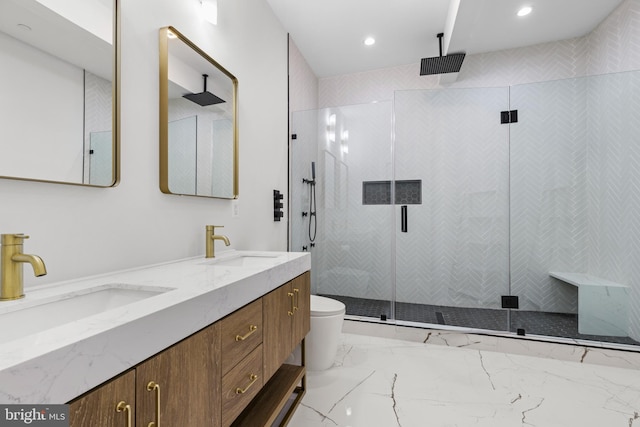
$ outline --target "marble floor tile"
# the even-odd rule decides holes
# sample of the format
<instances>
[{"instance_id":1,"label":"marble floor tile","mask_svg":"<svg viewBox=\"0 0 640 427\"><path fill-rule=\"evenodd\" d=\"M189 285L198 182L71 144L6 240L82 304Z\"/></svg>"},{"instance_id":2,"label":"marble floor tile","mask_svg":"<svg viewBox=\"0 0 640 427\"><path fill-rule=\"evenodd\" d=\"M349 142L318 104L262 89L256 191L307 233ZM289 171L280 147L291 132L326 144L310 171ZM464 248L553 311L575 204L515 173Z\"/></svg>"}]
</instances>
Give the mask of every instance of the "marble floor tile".
<instances>
[{"instance_id":1,"label":"marble floor tile","mask_svg":"<svg viewBox=\"0 0 640 427\"><path fill-rule=\"evenodd\" d=\"M546 337L525 336L521 337L465 333L458 330L438 330L401 326L390 324L346 320L342 331L349 333L398 339L409 341L463 348L510 353L587 363L626 368L640 369L640 349L627 346L618 346L622 348L629 347L629 350L615 350L603 347L597 343L592 342L586 343L568 339L557 342L551 341Z\"/></svg>"},{"instance_id":2,"label":"marble floor tile","mask_svg":"<svg viewBox=\"0 0 640 427\"><path fill-rule=\"evenodd\" d=\"M640 427L640 370L491 350L469 348L464 342L474 343L475 337L443 337L448 342L458 340L455 346L422 342L428 332L400 330L399 334L409 339L400 339L344 332L333 367L325 371L307 373L307 392L289 425L293 427L318 427L323 426L366 427L482 426L493 427L533 426L544 427L604 426ZM376 328L379 335L392 334L391 330Z\"/></svg>"}]
</instances>

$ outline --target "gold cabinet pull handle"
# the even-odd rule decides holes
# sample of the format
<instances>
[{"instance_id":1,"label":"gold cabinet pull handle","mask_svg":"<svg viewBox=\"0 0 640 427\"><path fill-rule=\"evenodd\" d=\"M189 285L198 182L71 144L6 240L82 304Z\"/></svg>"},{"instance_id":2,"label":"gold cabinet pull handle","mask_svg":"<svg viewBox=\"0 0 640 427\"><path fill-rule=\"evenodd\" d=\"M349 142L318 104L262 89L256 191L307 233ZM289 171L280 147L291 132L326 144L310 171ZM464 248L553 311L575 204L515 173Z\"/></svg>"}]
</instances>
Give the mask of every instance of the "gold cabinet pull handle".
<instances>
[{"instance_id":1,"label":"gold cabinet pull handle","mask_svg":"<svg viewBox=\"0 0 640 427\"><path fill-rule=\"evenodd\" d=\"M155 421L150 421L147 427L160 427L160 385L154 382L155 381L150 381L147 385L147 391L151 392L156 391L156 404Z\"/></svg>"},{"instance_id":2,"label":"gold cabinet pull handle","mask_svg":"<svg viewBox=\"0 0 640 427\"><path fill-rule=\"evenodd\" d=\"M240 388L237 388L236 390L236 394L242 394L246 393L249 388L257 381L258 377L258 375L254 374L250 374L249 376L250 382L244 389Z\"/></svg>"},{"instance_id":3,"label":"gold cabinet pull handle","mask_svg":"<svg viewBox=\"0 0 640 427\"><path fill-rule=\"evenodd\" d=\"M236 335L235 339L236 343L238 341L243 341L253 334L254 333L255 333L258 328L258 326L256 325L250 325L249 330L249 332L242 336L238 335Z\"/></svg>"},{"instance_id":4,"label":"gold cabinet pull handle","mask_svg":"<svg viewBox=\"0 0 640 427\"><path fill-rule=\"evenodd\" d=\"M124 401L119 401L116 407L116 412L120 413L122 412L126 412L127 414L127 422L126 427L132 427L132 422L131 405L125 403L127 402Z\"/></svg>"},{"instance_id":5,"label":"gold cabinet pull handle","mask_svg":"<svg viewBox=\"0 0 640 427\"><path fill-rule=\"evenodd\" d=\"M287 294L290 298L291 296L291 310L287 312L289 316L293 316L294 312L295 312L294 293L290 292L288 292Z\"/></svg>"},{"instance_id":6,"label":"gold cabinet pull handle","mask_svg":"<svg viewBox=\"0 0 640 427\"><path fill-rule=\"evenodd\" d=\"M300 290L296 288L293 289L295 295L295 299L294 312L298 310L299 308L299 294Z\"/></svg>"}]
</instances>

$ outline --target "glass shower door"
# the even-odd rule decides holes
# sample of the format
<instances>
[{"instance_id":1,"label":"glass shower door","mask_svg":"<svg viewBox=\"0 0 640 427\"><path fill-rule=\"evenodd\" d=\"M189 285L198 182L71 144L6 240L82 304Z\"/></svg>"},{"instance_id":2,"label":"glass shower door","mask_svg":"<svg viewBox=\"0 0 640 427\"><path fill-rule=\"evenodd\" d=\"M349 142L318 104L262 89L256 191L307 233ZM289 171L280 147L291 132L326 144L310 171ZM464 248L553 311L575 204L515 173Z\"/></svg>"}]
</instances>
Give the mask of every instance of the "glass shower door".
<instances>
[{"instance_id":1,"label":"glass shower door","mask_svg":"<svg viewBox=\"0 0 640 427\"><path fill-rule=\"evenodd\" d=\"M395 318L400 322L420 322L483 329L504 330L508 328L508 310L502 309L501 297L509 294L509 124L501 124L501 112L509 110L509 88L482 88L408 91L396 92L394 101L395 137L394 147L395 255Z\"/></svg>"},{"instance_id":2,"label":"glass shower door","mask_svg":"<svg viewBox=\"0 0 640 427\"><path fill-rule=\"evenodd\" d=\"M390 318L393 281L392 267L393 213L390 190L392 171L391 135L392 131L392 103L387 101L374 103L296 112L292 115L291 163L290 167L291 209L291 250L311 252L312 263L311 292L337 299L346 303L347 315L372 318ZM312 187L308 180L315 180Z\"/></svg>"},{"instance_id":3,"label":"glass shower door","mask_svg":"<svg viewBox=\"0 0 640 427\"><path fill-rule=\"evenodd\" d=\"M107 186L113 184L113 152L112 131L103 131L101 132L91 132L89 138L90 138L89 163L89 179L87 183L92 185Z\"/></svg>"}]
</instances>

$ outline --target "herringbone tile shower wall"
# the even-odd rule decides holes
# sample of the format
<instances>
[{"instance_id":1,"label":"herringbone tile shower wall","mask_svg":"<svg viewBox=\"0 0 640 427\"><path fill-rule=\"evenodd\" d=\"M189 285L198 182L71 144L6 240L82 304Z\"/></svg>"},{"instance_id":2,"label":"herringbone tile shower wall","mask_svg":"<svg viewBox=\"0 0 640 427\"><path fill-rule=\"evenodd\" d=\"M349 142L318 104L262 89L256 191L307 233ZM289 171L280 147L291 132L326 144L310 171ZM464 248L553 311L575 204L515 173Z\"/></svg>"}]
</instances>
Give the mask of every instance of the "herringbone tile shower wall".
<instances>
[{"instance_id":1,"label":"herringbone tile shower wall","mask_svg":"<svg viewBox=\"0 0 640 427\"><path fill-rule=\"evenodd\" d=\"M397 179L422 179L423 191L423 204L408 206L408 232L397 234L396 280L398 301L448 306L496 308L500 306L500 295L508 294L508 126L500 126L499 112L508 108L508 90L504 88L470 90L398 91L394 102L395 116L395 155Z\"/></svg>"},{"instance_id":2,"label":"herringbone tile shower wall","mask_svg":"<svg viewBox=\"0 0 640 427\"><path fill-rule=\"evenodd\" d=\"M511 160L510 176L511 236L511 273L512 293L519 296L521 307L527 310L562 312L577 312L577 289L549 277L549 271L585 272L587 267L587 199L586 186L587 142L586 79L580 78L565 80L513 86L511 90L511 107L519 110L520 121L510 128Z\"/></svg>"}]
</instances>

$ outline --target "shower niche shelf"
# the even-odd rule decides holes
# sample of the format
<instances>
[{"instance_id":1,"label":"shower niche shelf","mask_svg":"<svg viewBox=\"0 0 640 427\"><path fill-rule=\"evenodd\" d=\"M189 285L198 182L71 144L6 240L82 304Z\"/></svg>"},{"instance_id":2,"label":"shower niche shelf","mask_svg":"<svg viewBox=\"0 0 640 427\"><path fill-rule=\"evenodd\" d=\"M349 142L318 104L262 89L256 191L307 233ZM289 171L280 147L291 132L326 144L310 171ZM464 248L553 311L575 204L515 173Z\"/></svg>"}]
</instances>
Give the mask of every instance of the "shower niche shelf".
<instances>
[{"instance_id":1,"label":"shower niche shelf","mask_svg":"<svg viewBox=\"0 0 640 427\"><path fill-rule=\"evenodd\" d=\"M392 181L364 181L362 189L362 205L391 205L391 185ZM395 183L395 204L401 205L416 204L422 204L422 180L396 180Z\"/></svg>"}]
</instances>

